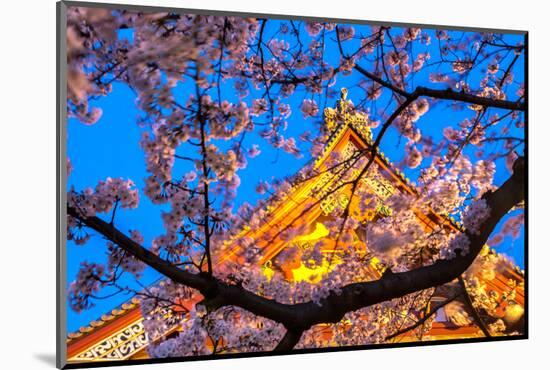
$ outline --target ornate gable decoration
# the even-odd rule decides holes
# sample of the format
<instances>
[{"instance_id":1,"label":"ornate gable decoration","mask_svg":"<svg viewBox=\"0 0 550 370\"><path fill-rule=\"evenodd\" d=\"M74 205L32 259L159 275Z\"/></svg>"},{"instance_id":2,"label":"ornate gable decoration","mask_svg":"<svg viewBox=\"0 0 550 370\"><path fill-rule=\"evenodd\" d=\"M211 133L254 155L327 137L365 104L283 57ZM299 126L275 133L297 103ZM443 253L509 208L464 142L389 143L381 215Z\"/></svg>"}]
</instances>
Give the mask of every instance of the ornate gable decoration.
<instances>
[{"instance_id":1,"label":"ornate gable decoration","mask_svg":"<svg viewBox=\"0 0 550 370\"><path fill-rule=\"evenodd\" d=\"M348 90L345 88L341 88L341 97L337 102L335 108L324 108L324 120L326 127L329 136L333 136L335 133L348 126L352 128L368 143L372 143L372 134L368 122L368 117L363 113L356 111L352 101L347 99Z\"/></svg>"},{"instance_id":2,"label":"ornate gable decoration","mask_svg":"<svg viewBox=\"0 0 550 370\"><path fill-rule=\"evenodd\" d=\"M142 317L137 321L132 323L118 332L69 359L69 362L90 361L125 360L145 348L149 343L149 339L143 324L144 319Z\"/></svg>"}]
</instances>

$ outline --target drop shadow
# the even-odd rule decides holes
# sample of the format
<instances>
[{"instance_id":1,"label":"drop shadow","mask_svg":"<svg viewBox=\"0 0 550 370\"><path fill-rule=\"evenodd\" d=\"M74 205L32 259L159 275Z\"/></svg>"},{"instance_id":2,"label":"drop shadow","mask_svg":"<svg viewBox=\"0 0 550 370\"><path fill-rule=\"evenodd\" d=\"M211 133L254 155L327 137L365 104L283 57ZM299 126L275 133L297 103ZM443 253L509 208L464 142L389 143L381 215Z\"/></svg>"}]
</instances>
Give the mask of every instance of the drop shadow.
<instances>
[{"instance_id":1,"label":"drop shadow","mask_svg":"<svg viewBox=\"0 0 550 370\"><path fill-rule=\"evenodd\" d=\"M56 356L55 354L47 353L48 354L43 353L41 354L34 354L34 358L35 358L45 364L54 367L56 367Z\"/></svg>"}]
</instances>

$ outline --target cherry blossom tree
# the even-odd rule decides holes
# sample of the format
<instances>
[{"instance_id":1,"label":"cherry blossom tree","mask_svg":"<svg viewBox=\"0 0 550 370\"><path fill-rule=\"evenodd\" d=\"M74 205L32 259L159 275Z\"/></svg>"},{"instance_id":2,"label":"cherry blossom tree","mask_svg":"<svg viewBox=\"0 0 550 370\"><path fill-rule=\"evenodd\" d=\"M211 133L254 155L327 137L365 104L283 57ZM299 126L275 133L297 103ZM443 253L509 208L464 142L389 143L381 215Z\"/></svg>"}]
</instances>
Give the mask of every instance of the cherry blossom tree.
<instances>
[{"instance_id":1,"label":"cherry blossom tree","mask_svg":"<svg viewBox=\"0 0 550 370\"><path fill-rule=\"evenodd\" d=\"M108 96L115 82L130 86L142 113L137 122L144 131L140 142L148 174L144 188L138 188L132 179L108 178L85 189L68 188L68 239L85 246L94 233L106 239L109 263L83 262L76 278L69 286L69 307L78 311L87 309L105 287L129 290L120 284L121 275L140 277L144 269L153 268L166 277L165 284L132 292L141 297L149 337L161 339L149 348L151 356L166 357L218 353L280 350L390 342L403 333L413 331L420 341L429 330L436 311L446 305L455 321L472 321L488 336L522 332L522 328L494 316L499 301L485 290L479 276L488 279L511 262L502 255L487 253L487 244L496 245L508 236L517 238L522 231L525 194L524 123L526 107L523 75L518 66L526 56L523 40L512 44L504 34L425 29L166 13L147 13L96 8L70 7L67 14L68 116L92 126L101 118L101 111L90 102ZM268 277L257 263L261 251L257 241L239 237L239 230L265 223L265 206L284 202L292 187L326 173L340 177L352 200L338 206L327 228L339 254L317 283L288 281L279 271ZM324 107L332 105L339 92L338 81L352 78L356 106L349 102L346 108L363 115L374 136L368 149L355 149L347 158L333 154L322 171L309 164L292 177L258 183L259 194L270 194L255 207L235 202L240 186L239 173L269 145L290 156L317 158L331 132L320 119ZM403 156L396 161L401 168L417 175L415 192L397 192L386 200L392 213L363 222L376 200L361 180L382 176L374 158L391 133L399 139ZM164 230L148 247L138 229L126 233L117 228L117 209L136 209L144 196L163 209ZM427 233L417 213L459 217L463 226L452 229L442 224ZM167 327L165 310L184 314L180 335L169 339L161 338ZM318 244L297 257L311 268L327 262ZM317 123L317 131L305 131L296 137L286 134L296 116ZM216 258L235 246L245 251L244 259L217 268ZM298 217L274 236L290 240L304 232ZM377 257L384 271L378 279L369 278L369 261ZM506 182L494 183L498 163L504 163L510 174ZM429 309L431 297L444 291L449 299ZM429 120L431 111L448 111L446 122ZM330 342L316 335L321 324L332 329ZM244 137L259 133L261 140L247 147ZM288 247L279 258L296 258L296 251ZM308 207L315 207L337 189L332 189ZM120 30L132 30L132 39L120 37ZM354 235L362 235L362 248L354 246ZM509 295L518 287L511 284ZM67 162L69 176L73 166Z\"/></svg>"}]
</instances>

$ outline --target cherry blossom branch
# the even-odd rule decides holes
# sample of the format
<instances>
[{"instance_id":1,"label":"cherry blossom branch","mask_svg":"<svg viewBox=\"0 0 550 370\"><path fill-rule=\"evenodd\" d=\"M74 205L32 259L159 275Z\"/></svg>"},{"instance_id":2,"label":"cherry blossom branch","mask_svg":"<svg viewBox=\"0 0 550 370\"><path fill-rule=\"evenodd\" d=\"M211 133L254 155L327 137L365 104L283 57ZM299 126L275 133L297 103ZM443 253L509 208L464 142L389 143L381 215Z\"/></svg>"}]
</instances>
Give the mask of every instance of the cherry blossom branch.
<instances>
[{"instance_id":1,"label":"cherry blossom branch","mask_svg":"<svg viewBox=\"0 0 550 370\"><path fill-rule=\"evenodd\" d=\"M119 203L119 198L117 197L114 205L113 208L111 219L110 223L113 224L115 219L116 213Z\"/></svg>"},{"instance_id":2,"label":"cherry blossom branch","mask_svg":"<svg viewBox=\"0 0 550 370\"><path fill-rule=\"evenodd\" d=\"M480 316L477 310L474 306L470 296L466 288L464 280L461 275L458 280L461 287L463 291L464 301L466 305L468 310L472 315L476 324L482 331L486 337L492 337L492 336L487 327Z\"/></svg>"},{"instance_id":3,"label":"cherry blossom branch","mask_svg":"<svg viewBox=\"0 0 550 370\"><path fill-rule=\"evenodd\" d=\"M304 304L302 316L311 319L311 325L326 322L337 322L348 312L396 298L421 290L442 285L456 279L471 265L492 232L500 220L507 212L524 199L524 158L520 157L515 161L513 174L497 191L485 193L483 197L491 211L489 217L480 225L479 234L474 234L464 231L469 241L469 252L464 255L459 255L449 260L439 260L431 265L400 273L385 273L381 279L371 282L351 284L343 287L340 294L332 294L321 302L322 306L317 308L311 307L315 304ZM308 323L305 319L301 323Z\"/></svg>"},{"instance_id":4,"label":"cherry blossom branch","mask_svg":"<svg viewBox=\"0 0 550 370\"><path fill-rule=\"evenodd\" d=\"M354 69L375 82L385 87L402 96L407 96L410 94L405 91L384 80L372 73L368 71L364 68L357 64L354 67Z\"/></svg>"},{"instance_id":5,"label":"cherry blossom branch","mask_svg":"<svg viewBox=\"0 0 550 370\"><path fill-rule=\"evenodd\" d=\"M384 80L355 63L353 68L366 77L383 86L389 89L395 93L408 99L423 96L444 100L450 100L463 102L488 107L507 109L514 111L525 111L525 103L517 101L510 101L500 100L482 97L464 92L455 91L451 89L441 90L419 86L411 93L399 88L391 83ZM351 59L344 51L341 43L338 26L336 28L337 43L341 56L346 60ZM516 56L505 72L500 84L501 87L511 68L520 55ZM380 57L383 61L384 54ZM391 38L388 30L388 36Z\"/></svg>"},{"instance_id":6,"label":"cherry blossom branch","mask_svg":"<svg viewBox=\"0 0 550 370\"><path fill-rule=\"evenodd\" d=\"M257 295L248 291L240 286L226 284L203 272L196 274L180 269L142 246L127 236L112 225L95 216L85 218L76 208L68 207L68 215L79 219L87 226L103 235L107 239L118 245L133 256L175 282L182 284L199 291L205 296L204 304L212 308L217 308L227 305L234 305L245 309L255 314L269 318L281 323L290 325L292 321L288 319L292 314L292 305L286 305Z\"/></svg>"},{"instance_id":7,"label":"cherry blossom branch","mask_svg":"<svg viewBox=\"0 0 550 370\"><path fill-rule=\"evenodd\" d=\"M429 318L433 316L438 310L444 307L458 298L462 293L452 296L440 303L434 307L427 313L423 317L413 324L398 331L386 337L384 341L387 341L406 333L415 329L426 322Z\"/></svg>"},{"instance_id":8,"label":"cherry blossom branch","mask_svg":"<svg viewBox=\"0 0 550 370\"><path fill-rule=\"evenodd\" d=\"M505 109L519 111L525 111L525 103L518 101L510 101L493 99L457 91L450 89L442 90L432 89L424 87L417 87L415 90L419 96L424 96L444 100L450 100L463 102L481 106Z\"/></svg>"},{"instance_id":9,"label":"cherry blossom branch","mask_svg":"<svg viewBox=\"0 0 550 370\"><path fill-rule=\"evenodd\" d=\"M383 80L365 69L358 65L354 65L356 70L368 78L402 96L407 98L413 95L417 97L424 96L442 100L447 100L458 101L486 107L500 108L515 111L525 111L525 103L518 101L512 101L492 99L450 89L435 89L419 86L416 88L414 92L410 93L396 87L392 84Z\"/></svg>"},{"instance_id":10,"label":"cherry blossom branch","mask_svg":"<svg viewBox=\"0 0 550 370\"><path fill-rule=\"evenodd\" d=\"M201 138L200 142L202 157L202 169L204 177L203 203L204 209L203 223L205 240L204 245L205 253L203 257L206 257L208 275L211 275L213 271L210 247L210 239L211 233L209 225L210 225L210 210L209 189L208 176L210 171L207 165L206 136L205 120L202 113L202 97L198 83L195 84L198 104L198 120L200 124L200 134ZM198 79L198 68L196 78ZM201 269L203 260L201 260Z\"/></svg>"}]
</instances>

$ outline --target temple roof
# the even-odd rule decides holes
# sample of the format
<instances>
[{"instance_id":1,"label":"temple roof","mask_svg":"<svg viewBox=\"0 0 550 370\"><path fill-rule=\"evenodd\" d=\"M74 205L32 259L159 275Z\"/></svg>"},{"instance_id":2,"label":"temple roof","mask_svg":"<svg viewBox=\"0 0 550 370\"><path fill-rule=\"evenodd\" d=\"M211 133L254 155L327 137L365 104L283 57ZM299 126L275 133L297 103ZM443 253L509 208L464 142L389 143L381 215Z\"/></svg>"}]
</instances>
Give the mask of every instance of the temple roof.
<instances>
[{"instance_id":1,"label":"temple roof","mask_svg":"<svg viewBox=\"0 0 550 370\"><path fill-rule=\"evenodd\" d=\"M333 151L343 146L345 141L354 140L357 144L366 148L372 147L373 143L369 120L366 114L355 109L353 103L347 99L347 89L342 89L341 96L334 108L325 108L324 113L324 118L327 140L323 150L314 161L313 168L319 168ZM96 320L91 321L89 325L82 327L78 331L68 334L67 343L69 345L90 335L107 326L118 318L139 311L139 299L134 297ZM418 190L412 182L396 167L391 162L380 149L376 147L376 163L385 173L392 185L400 191L407 192L411 194L418 194ZM523 272L517 266L512 270L503 272L493 281L487 282L491 287L499 292L506 288L507 279L523 280ZM457 230L463 230L459 222L448 216L433 213L427 216L435 223L444 223ZM293 207L288 207L283 211L269 203L263 210L269 213L282 212L281 217ZM264 251L266 259L270 259L284 247L280 246L270 252ZM290 194L304 191L304 185L293 185ZM226 256L239 254L238 250L232 250ZM487 253L497 254L495 250L489 249ZM523 294L521 294L521 303L523 306ZM313 185L309 184L309 189ZM218 262L223 264L223 260Z\"/></svg>"}]
</instances>

